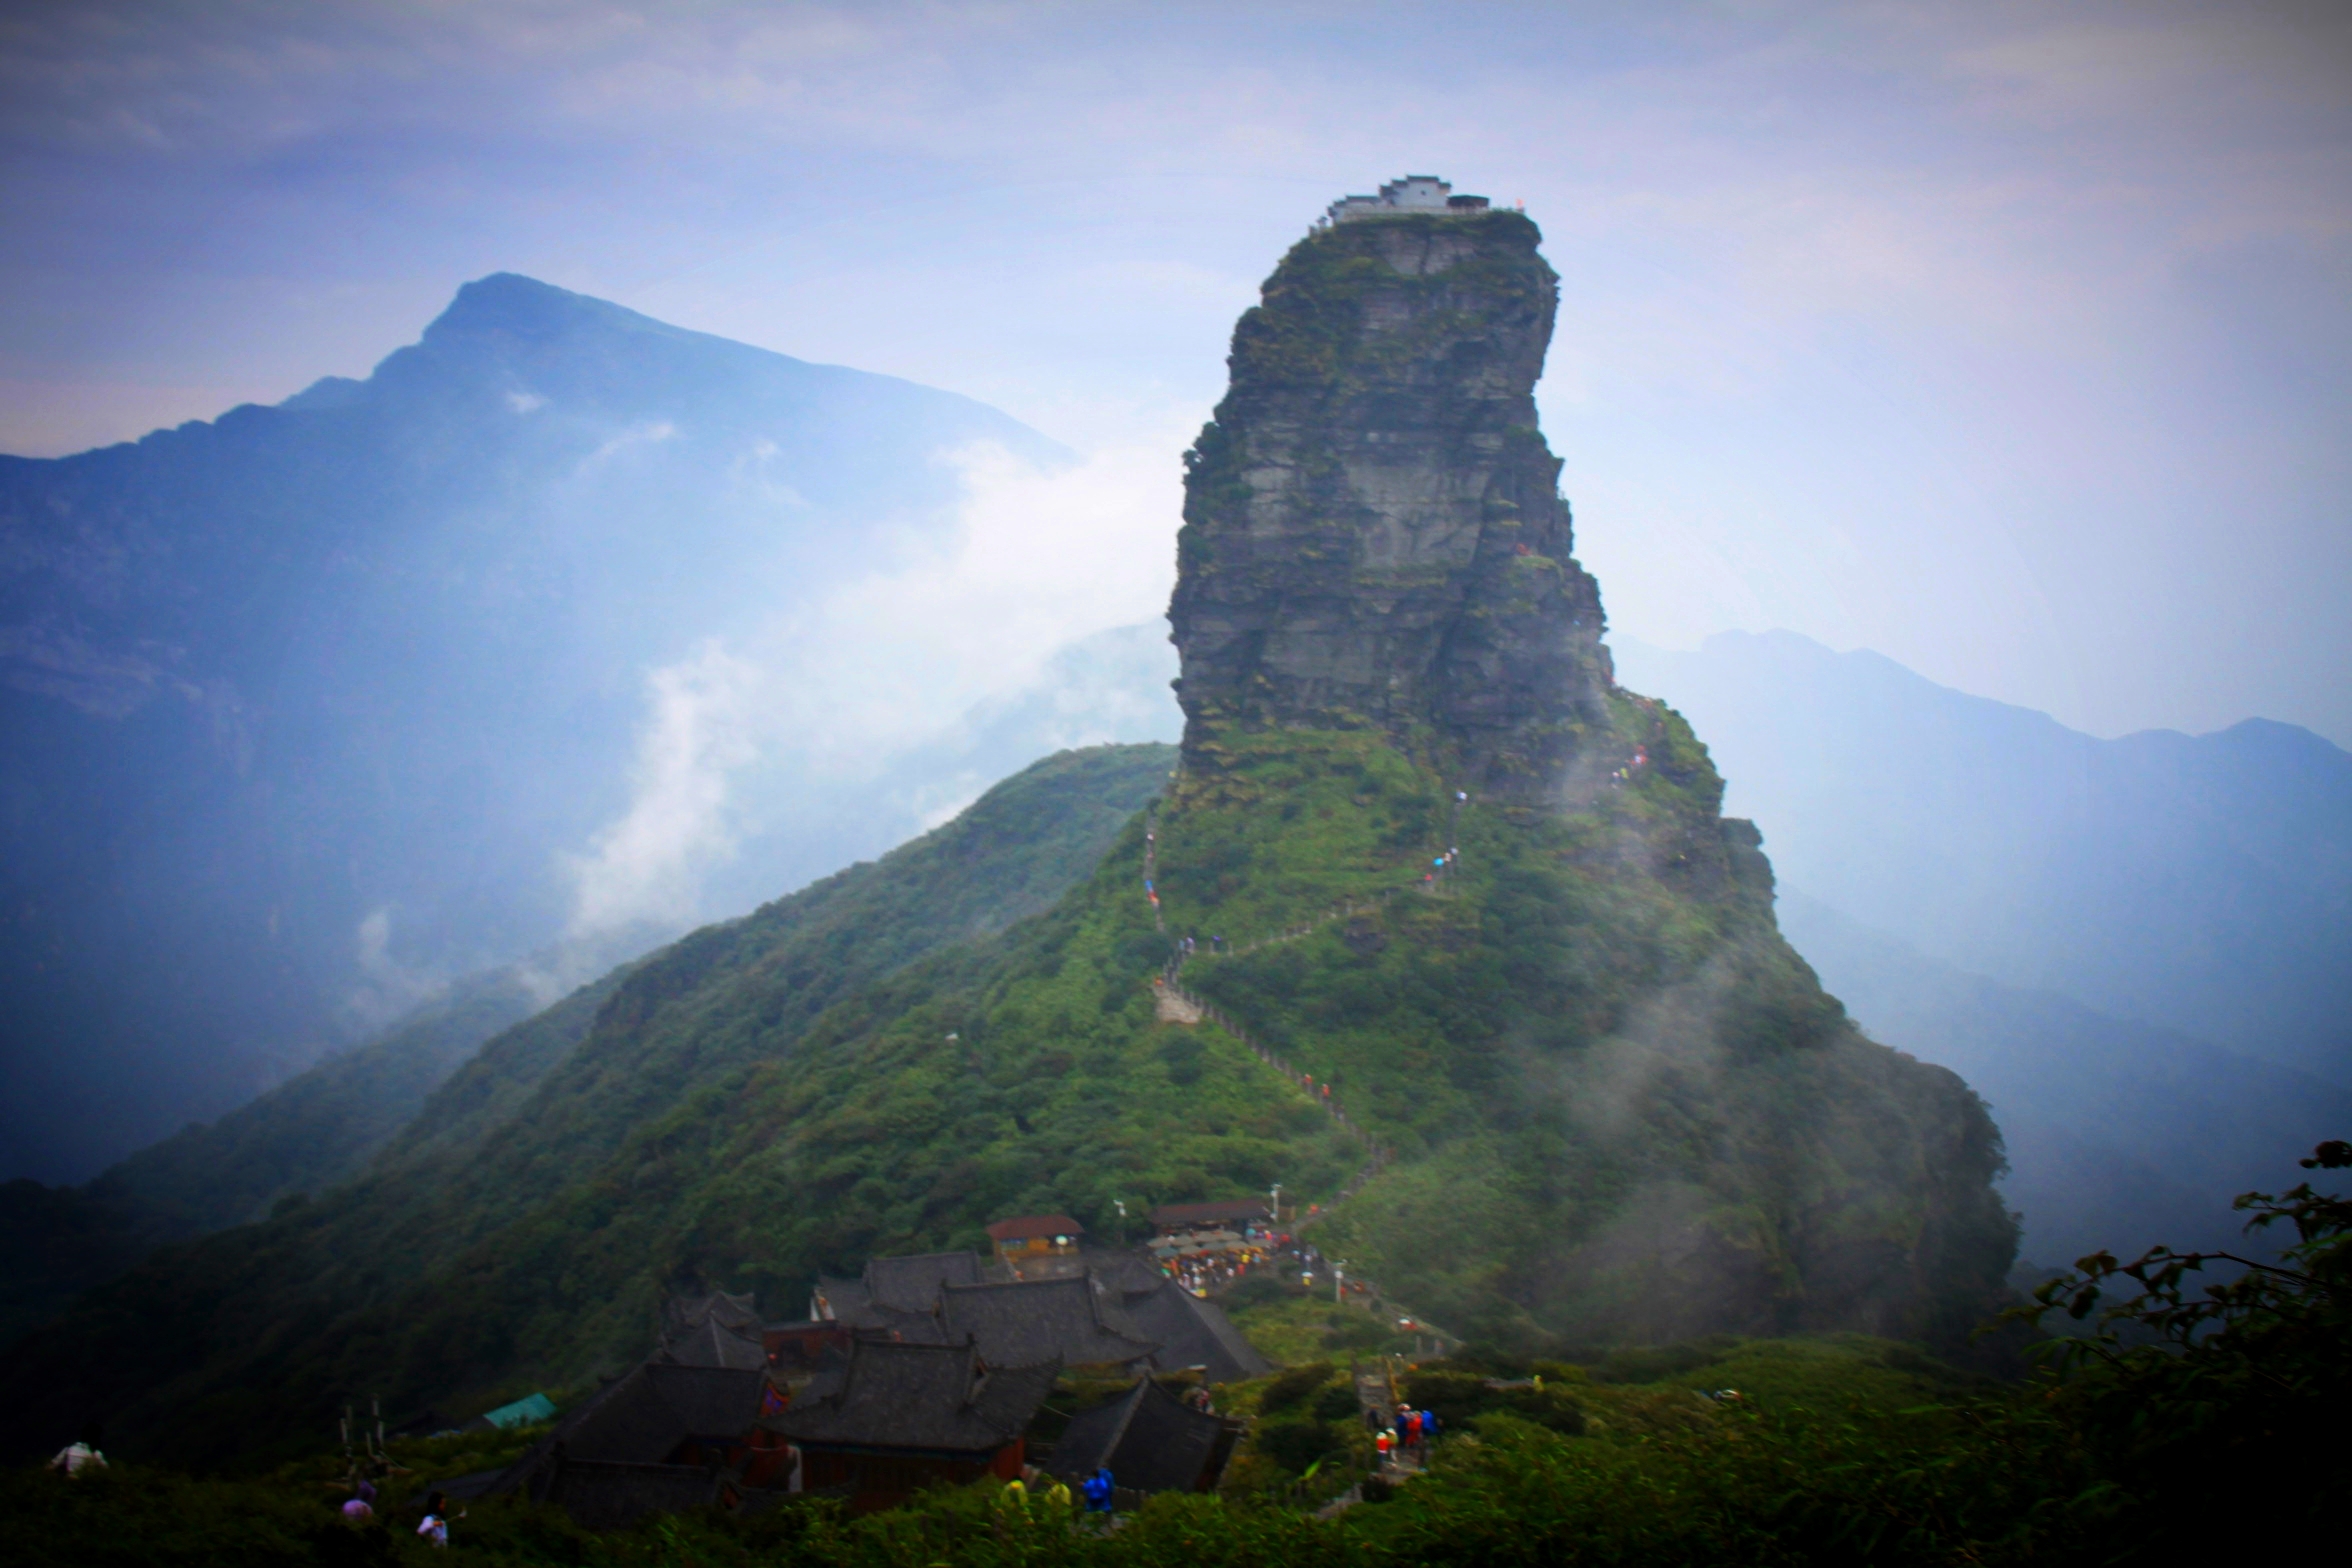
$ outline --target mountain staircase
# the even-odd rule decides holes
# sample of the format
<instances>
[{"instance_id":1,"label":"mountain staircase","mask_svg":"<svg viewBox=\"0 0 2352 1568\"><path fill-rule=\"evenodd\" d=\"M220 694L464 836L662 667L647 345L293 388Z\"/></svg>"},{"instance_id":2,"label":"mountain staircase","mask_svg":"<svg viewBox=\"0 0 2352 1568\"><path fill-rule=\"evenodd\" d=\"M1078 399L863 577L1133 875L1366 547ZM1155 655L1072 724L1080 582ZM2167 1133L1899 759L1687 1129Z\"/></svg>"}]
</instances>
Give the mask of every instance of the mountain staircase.
<instances>
[{"instance_id":1,"label":"mountain staircase","mask_svg":"<svg viewBox=\"0 0 2352 1568\"><path fill-rule=\"evenodd\" d=\"M1206 956L1198 952L1195 938L1178 939L1153 986L1158 1021L1186 1025L1208 1022L1250 1050L1265 1065L1297 1085L1364 1151L1365 1162L1318 1215L1296 1224L1294 1235L1325 1217L1365 1187L1390 1162L1391 1154L1360 1123L1350 1118L1333 1086L1297 1069L1218 1006L1181 985L1186 964L1199 957L1238 958L1303 939L1339 921L1378 911L1400 894L1446 897L1457 853L1450 847L1447 855L1433 863L1433 871L1420 882L1385 888L1371 898L1344 900L1313 920L1239 944L1223 944ZM1157 932L1165 936L1167 928L1156 886L1156 811L1146 817L1144 882ZM1403 1314L1440 1341L1460 1342L1415 1313ZM1396 1304L1362 1275L1355 1276L1370 1287L1373 1300L1392 1311ZM1457 837L1461 797L1457 796L1448 841Z\"/></svg>"}]
</instances>

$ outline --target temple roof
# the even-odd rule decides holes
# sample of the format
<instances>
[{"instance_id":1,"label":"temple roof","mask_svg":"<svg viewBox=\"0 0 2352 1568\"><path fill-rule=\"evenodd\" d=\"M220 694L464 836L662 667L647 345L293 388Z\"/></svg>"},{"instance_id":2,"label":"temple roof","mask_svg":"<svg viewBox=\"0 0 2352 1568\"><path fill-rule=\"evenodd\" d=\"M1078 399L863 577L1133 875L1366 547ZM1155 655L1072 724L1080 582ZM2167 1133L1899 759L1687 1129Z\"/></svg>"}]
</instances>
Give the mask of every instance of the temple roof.
<instances>
[{"instance_id":1,"label":"temple roof","mask_svg":"<svg viewBox=\"0 0 2352 1568\"><path fill-rule=\"evenodd\" d=\"M1117 1485L1144 1491L1191 1490L1199 1485L1217 1453L1226 1424L1217 1417L1188 1407L1149 1378L1140 1378L1132 1389L1114 1401L1076 1414L1056 1446L1048 1468L1062 1479L1075 1480L1107 1465Z\"/></svg>"},{"instance_id":2,"label":"temple roof","mask_svg":"<svg viewBox=\"0 0 2352 1568\"><path fill-rule=\"evenodd\" d=\"M937 1315L942 1337L952 1342L970 1337L993 1363L1017 1365L1052 1359L1069 1366L1128 1363L1149 1357L1159 1346L1136 1326L1091 1276L1049 1280L945 1287Z\"/></svg>"},{"instance_id":3,"label":"temple roof","mask_svg":"<svg viewBox=\"0 0 2352 1568\"><path fill-rule=\"evenodd\" d=\"M488 1495L523 1488L540 1500L564 1463L592 1462L621 1466L660 1466L689 1439L737 1442L758 1422L765 1372L683 1365L650 1361L606 1386L563 1419L542 1440L486 1488Z\"/></svg>"},{"instance_id":4,"label":"temple roof","mask_svg":"<svg viewBox=\"0 0 2352 1568\"><path fill-rule=\"evenodd\" d=\"M695 1324L666 1331L655 1359L694 1367L725 1368L748 1371L764 1371L768 1363L759 1325L754 1322L747 1331L737 1331L713 1317L705 1317Z\"/></svg>"},{"instance_id":5,"label":"temple roof","mask_svg":"<svg viewBox=\"0 0 2352 1568\"><path fill-rule=\"evenodd\" d=\"M648 1362L618 1381L581 1411L577 1421L561 1424L550 1437L562 1440L568 1458L659 1464L689 1438L738 1440L751 1430L758 1416L765 1371Z\"/></svg>"},{"instance_id":6,"label":"temple roof","mask_svg":"<svg viewBox=\"0 0 2352 1568\"><path fill-rule=\"evenodd\" d=\"M1057 1359L1026 1366L992 1366L973 1344L907 1344L859 1338L841 1361L820 1372L790 1409L764 1423L793 1442L967 1453L991 1452L1023 1434L1061 1370Z\"/></svg>"},{"instance_id":7,"label":"temple roof","mask_svg":"<svg viewBox=\"0 0 2352 1568\"><path fill-rule=\"evenodd\" d=\"M961 1251L868 1260L862 1277L875 1303L905 1311L929 1311L941 1286L979 1284L989 1277L985 1263L976 1253Z\"/></svg>"},{"instance_id":8,"label":"temple roof","mask_svg":"<svg viewBox=\"0 0 2352 1568\"><path fill-rule=\"evenodd\" d=\"M663 1319L665 1333L673 1329L690 1329L707 1322L716 1322L734 1331L756 1333L761 1325L752 1293L714 1292L699 1296L673 1295L664 1302Z\"/></svg>"},{"instance_id":9,"label":"temple roof","mask_svg":"<svg viewBox=\"0 0 2352 1568\"><path fill-rule=\"evenodd\" d=\"M817 1289L837 1321L873 1327L889 1326L875 1320L878 1314L931 1314L943 1286L977 1284L990 1278L989 1266L975 1253L963 1251L870 1259L858 1279L820 1277Z\"/></svg>"},{"instance_id":10,"label":"temple roof","mask_svg":"<svg viewBox=\"0 0 2352 1568\"><path fill-rule=\"evenodd\" d=\"M1161 1277L1149 1291L1125 1295L1120 1307L1139 1332L1159 1342L1153 1363L1164 1371L1198 1368L1209 1383L1236 1382L1269 1374L1274 1369L1216 1304L1198 1298L1171 1279Z\"/></svg>"}]
</instances>

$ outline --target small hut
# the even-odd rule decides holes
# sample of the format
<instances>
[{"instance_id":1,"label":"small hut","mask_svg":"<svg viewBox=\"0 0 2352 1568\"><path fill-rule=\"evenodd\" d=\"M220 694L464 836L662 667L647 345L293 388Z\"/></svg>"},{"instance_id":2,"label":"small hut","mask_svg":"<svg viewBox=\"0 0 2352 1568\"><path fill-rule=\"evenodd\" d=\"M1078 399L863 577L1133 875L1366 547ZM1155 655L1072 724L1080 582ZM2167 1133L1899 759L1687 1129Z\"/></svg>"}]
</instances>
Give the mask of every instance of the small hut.
<instances>
[{"instance_id":1,"label":"small hut","mask_svg":"<svg viewBox=\"0 0 2352 1568\"><path fill-rule=\"evenodd\" d=\"M995 1222L986 1228L999 1258L1018 1276L1040 1264L1059 1262L1075 1264L1085 1229L1072 1217L1060 1214L1015 1217Z\"/></svg>"}]
</instances>

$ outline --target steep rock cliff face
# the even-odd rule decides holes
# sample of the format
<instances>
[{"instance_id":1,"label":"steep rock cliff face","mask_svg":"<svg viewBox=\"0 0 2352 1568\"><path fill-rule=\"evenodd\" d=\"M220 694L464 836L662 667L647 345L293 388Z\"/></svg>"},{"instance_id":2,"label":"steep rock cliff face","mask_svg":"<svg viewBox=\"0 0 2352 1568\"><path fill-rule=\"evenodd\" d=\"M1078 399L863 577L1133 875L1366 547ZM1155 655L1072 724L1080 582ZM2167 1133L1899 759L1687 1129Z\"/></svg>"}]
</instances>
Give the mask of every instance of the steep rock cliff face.
<instances>
[{"instance_id":1,"label":"steep rock cliff face","mask_svg":"<svg viewBox=\"0 0 2352 1568\"><path fill-rule=\"evenodd\" d=\"M1171 929L1252 930L1378 881L1385 860L1422 885L1333 935L1188 968L1188 981L1331 1083L1406 1157L1328 1220L1323 1245L1488 1340L1536 1343L1833 1329L1923 1335L1955 1348L2001 1290L2015 1232L1989 1182L2002 1163L1998 1132L1964 1083L1865 1039L1775 928L1771 870L1752 824L1721 817L1722 779L1680 715L1615 685L1596 582L1573 561L1570 518L1531 398L1552 330L1558 285L1524 216L1385 218L1315 231L1285 256L1233 336L1230 391L1191 452L1172 626L1182 661L1184 772L1158 817L1158 888Z\"/></svg>"},{"instance_id":2,"label":"steep rock cliff face","mask_svg":"<svg viewBox=\"0 0 2352 1568\"><path fill-rule=\"evenodd\" d=\"M1601 716L1610 678L1597 585L1571 558L1571 521L1531 398L1551 334L1558 279L1537 252L1538 230L1517 213L1399 219L1324 228L1294 247L1236 328L1230 390L1188 458L1180 584L1171 611L1192 764L1212 767L1220 729L1377 727L1485 795L1532 801L1558 788Z\"/></svg>"}]
</instances>

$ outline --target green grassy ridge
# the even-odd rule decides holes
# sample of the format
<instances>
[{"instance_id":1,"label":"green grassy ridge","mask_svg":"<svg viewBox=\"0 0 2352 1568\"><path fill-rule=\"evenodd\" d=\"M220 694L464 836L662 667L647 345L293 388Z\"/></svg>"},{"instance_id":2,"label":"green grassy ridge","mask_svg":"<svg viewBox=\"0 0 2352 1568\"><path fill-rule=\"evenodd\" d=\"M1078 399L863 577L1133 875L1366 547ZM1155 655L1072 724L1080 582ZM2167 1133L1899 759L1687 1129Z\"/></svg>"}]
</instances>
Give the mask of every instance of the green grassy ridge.
<instances>
[{"instance_id":1,"label":"green grassy ridge","mask_svg":"<svg viewBox=\"0 0 2352 1568\"><path fill-rule=\"evenodd\" d=\"M658 1160L672 1115L767 1052L785 1051L823 1009L894 968L1043 908L1101 856L1105 842L1165 783L1173 748L1127 745L1060 754L1003 783L943 829L628 968L495 1040L436 1093L417 1122L360 1178L254 1224L160 1253L86 1296L66 1320L15 1345L0 1360L0 1441L17 1453L49 1448L93 1412L106 1414L127 1452L160 1441L198 1409L226 1435L195 1462L226 1463L295 1439L353 1393L463 1409L539 1386L532 1346L564 1338L572 1368L642 1351L665 1274L660 1259L627 1249L605 1210ZM587 1323L538 1335L533 1325L592 1297Z\"/></svg>"}]
</instances>

